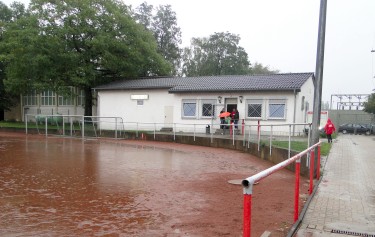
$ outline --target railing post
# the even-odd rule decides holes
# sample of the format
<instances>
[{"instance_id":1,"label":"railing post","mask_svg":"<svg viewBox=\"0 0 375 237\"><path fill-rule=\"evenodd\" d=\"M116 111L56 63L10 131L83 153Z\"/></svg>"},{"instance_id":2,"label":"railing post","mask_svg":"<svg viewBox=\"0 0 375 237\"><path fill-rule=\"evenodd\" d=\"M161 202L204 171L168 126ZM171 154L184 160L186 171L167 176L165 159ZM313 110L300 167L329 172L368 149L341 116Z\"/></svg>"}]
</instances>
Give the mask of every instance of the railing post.
<instances>
[{"instance_id":1,"label":"railing post","mask_svg":"<svg viewBox=\"0 0 375 237\"><path fill-rule=\"evenodd\" d=\"M273 125L271 125L270 140L270 153L269 153L271 157L272 153L272 143L273 129Z\"/></svg>"},{"instance_id":2,"label":"railing post","mask_svg":"<svg viewBox=\"0 0 375 237\"><path fill-rule=\"evenodd\" d=\"M156 123L154 123L154 140L156 140Z\"/></svg>"},{"instance_id":3,"label":"railing post","mask_svg":"<svg viewBox=\"0 0 375 237\"><path fill-rule=\"evenodd\" d=\"M82 116L82 139L84 139L85 131L85 118L86 117Z\"/></svg>"},{"instance_id":4,"label":"railing post","mask_svg":"<svg viewBox=\"0 0 375 237\"><path fill-rule=\"evenodd\" d=\"M309 192L310 196L312 194L313 186L314 166L314 150L311 151L310 162L310 179L309 188Z\"/></svg>"},{"instance_id":5,"label":"railing post","mask_svg":"<svg viewBox=\"0 0 375 237\"><path fill-rule=\"evenodd\" d=\"M300 177L300 168L301 158L300 158L296 160L295 165L295 200L294 217L294 221L295 223L298 219L299 213L299 195Z\"/></svg>"},{"instance_id":6,"label":"railing post","mask_svg":"<svg viewBox=\"0 0 375 237\"><path fill-rule=\"evenodd\" d=\"M252 198L252 192L253 184L250 183L249 186L250 187L244 188L244 194L243 207L244 205L243 214L243 237L250 237L251 235L251 216Z\"/></svg>"},{"instance_id":7,"label":"railing post","mask_svg":"<svg viewBox=\"0 0 375 237\"><path fill-rule=\"evenodd\" d=\"M176 139L176 123L174 123L173 126L173 132L174 142Z\"/></svg>"},{"instance_id":8,"label":"railing post","mask_svg":"<svg viewBox=\"0 0 375 237\"><path fill-rule=\"evenodd\" d=\"M249 125L249 129L248 140L248 148L250 148L251 132L251 125Z\"/></svg>"},{"instance_id":9,"label":"railing post","mask_svg":"<svg viewBox=\"0 0 375 237\"><path fill-rule=\"evenodd\" d=\"M48 120L48 116L46 116L45 119L45 135L47 138L48 134L48 122L47 124Z\"/></svg>"},{"instance_id":10,"label":"railing post","mask_svg":"<svg viewBox=\"0 0 375 237\"><path fill-rule=\"evenodd\" d=\"M25 128L26 132L25 130L27 136L28 132L28 116L29 115L25 114Z\"/></svg>"},{"instance_id":11,"label":"railing post","mask_svg":"<svg viewBox=\"0 0 375 237\"><path fill-rule=\"evenodd\" d=\"M194 124L194 129L193 127L194 131L193 130L194 143L196 140L196 124Z\"/></svg>"},{"instance_id":12,"label":"railing post","mask_svg":"<svg viewBox=\"0 0 375 237\"><path fill-rule=\"evenodd\" d=\"M66 116L62 115L62 126L63 128L62 135L65 136L65 117Z\"/></svg>"},{"instance_id":13,"label":"railing post","mask_svg":"<svg viewBox=\"0 0 375 237\"><path fill-rule=\"evenodd\" d=\"M318 154L317 161L317 180L321 179L320 178L320 168L321 164L320 166L321 160L321 145L319 145L318 148L318 152L317 156Z\"/></svg>"},{"instance_id":14,"label":"railing post","mask_svg":"<svg viewBox=\"0 0 375 237\"><path fill-rule=\"evenodd\" d=\"M73 120L72 122L73 118L71 117L69 117L70 125L70 135L72 138L73 134Z\"/></svg>"},{"instance_id":15,"label":"railing post","mask_svg":"<svg viewBox=\"0 0 375 237\"><path fill-rule=\"evenodd\" d=\"M139 125L137 121L136 126L136 138L138 138L139 134L137 133L139 133L138 129L139 131Z\"/></svg>"},{"instance_id":16,"label":"railing post","mask_svg":"<svg viewBox=\"0 0 375 237\"><path fill-rule=\"evenodd\" d=\"M260 143L261 131L261 127L258 123L258 151L260 151Z\"/></svg>"},{"instance_id":17,"label":"railing post","mask_svg":"<svg viewBox=\"0 0 375 237\"><path fill-rule=\"evenodd\" d=\"M243 118L242 121L242 133L245 137L245 123Z\"/></svg>"},{"instance_id":18,"label":"railing post","mask_svg":"<svg viewBox=\"0 0 375 237\"><path fill-rule=\"evenodd\" d=\"M291 152L291 126L289 123L289 130L288 145L288 160L290 158Z\"/></svg>"},{"instance_id":19,"label":"railing post","mask_svg":"<svg viewBox=\"0 0 375 237\"><path fill-rule=\"evenodd\" d=\"M115 117L115 139L117 139L117 117Z\"/></svg>"}]
</instances>

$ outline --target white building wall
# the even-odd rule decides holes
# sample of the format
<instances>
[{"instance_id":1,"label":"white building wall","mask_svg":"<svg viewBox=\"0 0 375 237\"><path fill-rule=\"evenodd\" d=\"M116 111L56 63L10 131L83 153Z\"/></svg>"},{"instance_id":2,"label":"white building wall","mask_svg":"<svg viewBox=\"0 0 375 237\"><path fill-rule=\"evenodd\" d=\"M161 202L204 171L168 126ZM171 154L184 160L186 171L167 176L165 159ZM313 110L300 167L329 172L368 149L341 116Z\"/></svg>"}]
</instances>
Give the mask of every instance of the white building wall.
<instances>
[{"instance_id":1,"label":"white building wall","mask_svg":"<svg viewBox=\"0 0 375 237\"><path fill-rule=\"evenodd\" d=\"M210 125L214 128L219 128L220 120L218 116L222 108L224 108L227 99L232 99L236 100L240 118L239 125L244 120L247 125L252 125L255 131L259 119L261 125L288 124L293 123L295 114L295 123L304 123L305 115L306 111L301 109L302 100L302 96L305 96L304 101L309 103L312 109L313 95L313 83L311 78L301 87L301 92L297 92L296 97L292 91L263 92L211 93L176 93L170 94L167 89L133 90L134 91L116 90L106 90L98 91L98 116L105 117L121 117L127 128L131 127L136 128L136 126L148 126L148 130L154 129L159 130L163 127L174 127L178 131L187 130L192 131L195 124L197 130L203 131L206 125ZM285 119L275 119L269 118L269 101L279 99L285 100L286 104ZM247 118L247 100L257 99L262 100L262 118ZM183 101L194 101L197 105L196 117L192 118L187 118L183 116ZM215 116L212 118L202 116L202 109L201 102L205 100L212 101L215 105ZM143 102L143 103L131 98L132 95L139 96L146 96L148 99L138 100ZM274 126L273 131L288 131L288 127L278 127ZM296 132L302 133L304 126L294 128ZM219 104L218 95L222 98ZM242 102L240 102L239 96L243 97ZM263 129L267 130L265 126Z\"/></svg>"}]
</instances>

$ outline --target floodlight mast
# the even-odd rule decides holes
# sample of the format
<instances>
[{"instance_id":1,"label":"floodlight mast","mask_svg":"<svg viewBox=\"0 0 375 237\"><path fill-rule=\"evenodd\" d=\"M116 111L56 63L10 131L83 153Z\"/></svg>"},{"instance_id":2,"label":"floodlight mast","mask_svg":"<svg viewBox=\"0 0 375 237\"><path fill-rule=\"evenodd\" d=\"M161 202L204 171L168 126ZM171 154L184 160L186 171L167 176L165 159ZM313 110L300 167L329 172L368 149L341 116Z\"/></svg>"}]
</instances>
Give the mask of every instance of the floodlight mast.
<instances>
[{"instance_id":1,"label":"floodlight mast","mask_svg":"<svg viewBox=\"0 0 375 237\"><path fill-rule=\"evenodd\" d=\"M319 128L321 111L322 91L323 78L324 56L325 36L326 22L327 0L321 0L320 4L319 25L318 36L317 49L316 64L314 86L314 99L313 114L312 121L311 138L310 144L316 144L319 140ZM317 164L317 155L315 157L314 168ZM314 175L315 177L317 172L315 168ZM317 149L315 149L315 154L317 154Z\"/></svg>"}]
</instances>

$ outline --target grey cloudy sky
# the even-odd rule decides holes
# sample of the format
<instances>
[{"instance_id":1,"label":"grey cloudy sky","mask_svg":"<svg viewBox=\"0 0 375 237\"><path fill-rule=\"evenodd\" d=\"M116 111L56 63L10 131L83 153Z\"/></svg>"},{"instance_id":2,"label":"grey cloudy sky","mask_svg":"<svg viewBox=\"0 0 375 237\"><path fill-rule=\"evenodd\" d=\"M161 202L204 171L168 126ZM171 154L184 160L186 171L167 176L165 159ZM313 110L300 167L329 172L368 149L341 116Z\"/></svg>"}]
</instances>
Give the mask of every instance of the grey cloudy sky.
<instances>
[{"instance_id":1,"label":"grey cloudy sky","mask_svg":"<svg viewBox=\"0 0 375 237\"><path fill-rule=\"evenodd\" d=\"M293 72L315 72L319 9L320 0L235 0L231 1L219 0L191 0L187 1L169 0L148 0L147 2L155 6L160 5L170 4L177 15L178 24L181 28L184 46L189 45L191 38L208 36L215 32L223 32L227 31L240 35L241 39L240 45L245 48L251 62L257 61L274 69L279 69L282 73ZM375 88L375 54L370 51L375 48L375 0L328 0L324 72L323 79L323 101L330 101L330 94L355 93L368 94ZM145 0L123 0L127 5L139 6ZM14 1L2 0L8 5ZM27 5L29 0L19 0Z\"/></svg>"}]
</instances>

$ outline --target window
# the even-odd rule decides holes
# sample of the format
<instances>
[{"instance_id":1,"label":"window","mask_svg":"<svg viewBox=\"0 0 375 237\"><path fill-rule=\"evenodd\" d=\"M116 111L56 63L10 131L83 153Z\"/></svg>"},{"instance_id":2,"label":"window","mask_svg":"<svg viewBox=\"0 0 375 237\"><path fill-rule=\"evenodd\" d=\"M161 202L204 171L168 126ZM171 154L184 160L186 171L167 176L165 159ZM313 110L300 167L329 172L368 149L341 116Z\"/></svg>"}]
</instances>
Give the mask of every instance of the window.
<instances>
[{"instance_id":1,"label":"window","mask_svg":"<svg viewBox=\"0 0 375 237\"><path fill-rule=\"evenodd\" d=\"M211 117L215 116L215 100L202 100L202 105L201 116L204 117Z\"/></svg>"},{"instance_id":2,"label":"window","mask_svg":"<svg viewBox=\"0 0 375 237\"><path fill-rule=\"evenodd\" d=\"M247 117L250 118L261 118L262 116L262 107L263 101L261 100L248 100L247 105Z\"/></svg>"},{"instance_id":3,"label":"window","mask_svg":"<svg viewBox=\"0 0 375 237\"><path fill-rule=\"evenodd\" d=\"M42 92L41 97L41 105L44 106L52 106L56 104L56 102L55 93L52 91L49 90Z\"/></svg>"},{"instance_id":4,"label":"window","mask_svg":"<svg viewBox=\"0 0 375 237\"><path fill-rule=\"evenodd\" d=\"M58 96L58 105L61 106L69 106L74 105L73 92L73 88L71 87L68 89L70 90L70 94L68 95L62 96Z\"/></svg>"},{"instance_id":5,"label":"window","mask_svg":"<svg viewBox=\"0 0 375 237\"><path fill-rule=\"evenodd\" d=\"M185 117L195 118L196 116L196 108L197 110L196 102L194 101L183 101L182 108L182 116Z\"/></svg>"},{"instance_id":6,"label":"window","mask_svg":"<svg viewBox=\"0 0 375 237\"><path fill-rule=\"evenodd\" d=\"M285 119L286 107L286 101L284 100L270 100L269 103L269 116L267 116L271 119Z\"/></svg>"},{"instance_id":7,"label":"window","mask_svg":"<svg viewBox=\"0 0 375 237\"><path fill-rule=\"evenodd\" d=\"M84 106L85 102L85 95L84 90L78 90L77 97L77 106Z\"/></svg>"},{"instance_id":8,"label":"window","mask_svg":"<svg viewBox=\"0 0 375 237\"><path fill-rule=\"evenodd\" d=\"M37 104L37 99L38 97L35 91L32 92L27 95L23 96L23 105L26 106L36 106Z\"/></svg>"}]
</instances>

